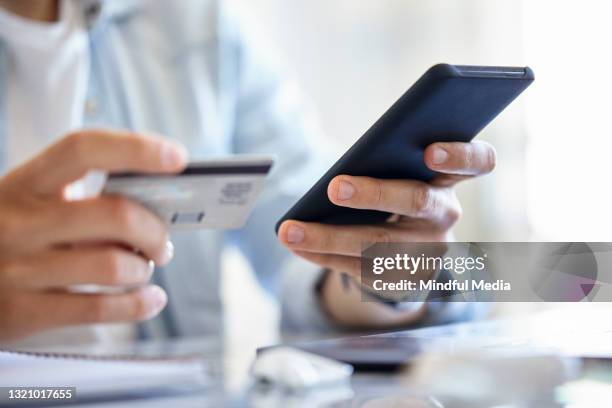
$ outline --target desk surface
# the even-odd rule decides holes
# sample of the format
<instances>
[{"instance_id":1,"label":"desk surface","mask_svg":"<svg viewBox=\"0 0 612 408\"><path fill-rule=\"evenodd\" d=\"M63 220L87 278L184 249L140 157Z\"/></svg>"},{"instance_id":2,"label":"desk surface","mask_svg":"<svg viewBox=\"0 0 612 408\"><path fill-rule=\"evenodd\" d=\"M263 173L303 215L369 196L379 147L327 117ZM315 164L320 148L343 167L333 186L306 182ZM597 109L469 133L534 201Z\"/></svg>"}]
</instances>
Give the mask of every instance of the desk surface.
<instances>
[{"instance_id":1,"label":"desk surface","mask_svg":"<svg viewBox=\"0 0 612 408\"><path fill-rule=\"evenodd\" d=\"M237 344L222 344L218 339L203 337L162 342L156 341L101 348L78 349L84 352L105 354L110 353L148 355L197 353L203 356L207 364L211 380L205 388L186 394L161 396L129 400L129 406L166 407L212 407L235 406L272 407L302 407L323 406L346 407L386 407L439 408L443 406L430 396L419 394L419 390L411 388L402 373L355 373L349 385L330 389L321 389L301 394L290 394L274 388L263 388L254 384L249 374L249 368L259 344L250 344L247 338ZM559 325L542 326L542 321L551 322L549 315L536 320L522 320L519 338L508 333L516 333L516 327L508 322L481 323L454 325L385 334L385 336L412 336L432 340L449 339L459 344L466 339L472 340L477 337L488 346L502 342L521 344L527 341L535 341L542 345L537 330L526 333L527 327L542 329L547 340L554 333L568 333L568 327L562 319ZM602 326L600 319L583 319L581 328L571 328L575 335L579 330L585 338L596 339L598 345L603 341L608 349L612 349L612 330ZM81 405L88 407L113 407L126 406L128 401L110 401ZM538 407L564 407L552 401L549 406L540 402ZM587 330L585 324L596 327L597 335ZM576 335L553 337L556 338L573 338L572 344L576 343ZM596 343L587 346L592 350ZM560 343L555 344L561 347L568 348Z\"/></svg>"},{"instance_id":2,"label":"desk surface","mask_svg":"<svg viewBox=\"0 0 612 408\"><path fill-rule=\"evenodd\" d=\"M169 341L150 341L127 345L91 349L79 347L78 352L109 354L165 355L198 353L204 357L211 380L205 388L185 394L156 396L151 398L129 399L129 406L140 407L222 407L229 406L244 407L302 407L325 406L343 407L380 406L392 406L392 401L406 401L418 398L403 382L402 376L398 374L368 373L358 373L353 376L351 383L340 387L330 388L298 394L291 394L272 387L262 387L254 384L249 374L249 369L259 345L244 343L224 346L218 339L210 337L203 337ZM122 407L128 405L128 401L107 401L75 405L86 407ZM372 405L376 400L383 405ZM416 407L428 407L431 405L416 405Z\"/></svg>"}]
</instances>

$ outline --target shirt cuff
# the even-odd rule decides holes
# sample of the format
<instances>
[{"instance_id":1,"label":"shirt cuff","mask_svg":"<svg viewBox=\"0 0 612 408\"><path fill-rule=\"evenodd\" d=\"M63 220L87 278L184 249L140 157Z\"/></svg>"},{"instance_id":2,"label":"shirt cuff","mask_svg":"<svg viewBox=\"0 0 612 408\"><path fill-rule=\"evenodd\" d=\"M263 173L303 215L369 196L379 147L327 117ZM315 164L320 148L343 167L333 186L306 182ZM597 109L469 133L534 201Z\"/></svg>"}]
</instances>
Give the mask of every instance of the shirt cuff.
<instances>
[{"instance_id":1,"label":"shirt cuff","mask_svg":"<svg viewBox=\"0 0 612 408\"><path fill-rule=\"evenodd\" d=\"M321 303L319 294L317 290L317 285L325 272L320 266L312 264L298 257L293 257L284 265L281 292L282 309L281 314L281 329L285 332L328 332L338 330L328 316Z\"/></svg>"}]
</instances>

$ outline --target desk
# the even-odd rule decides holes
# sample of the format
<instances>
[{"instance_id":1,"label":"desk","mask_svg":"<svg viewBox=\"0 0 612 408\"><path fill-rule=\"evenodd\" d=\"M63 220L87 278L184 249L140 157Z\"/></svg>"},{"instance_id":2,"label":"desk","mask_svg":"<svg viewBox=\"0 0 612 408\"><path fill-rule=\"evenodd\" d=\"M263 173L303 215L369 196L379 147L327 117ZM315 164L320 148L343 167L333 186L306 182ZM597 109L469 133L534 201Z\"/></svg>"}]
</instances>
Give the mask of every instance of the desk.
<instances>
[{"instance_id":1,"label":"desk","mask_svg":"<svg viewBox=\"0 0 612 408\"><path fill-rule=\"evenodd\" d=\"M204 389L182 395L165 395L126 401L108 401L74 405L70 407L123 407L127 405L137 407L219 407L232 406L272 407L307 407L332 405L352 407L367 406L373 400L386 401L382 406L389 406L391 399L400 399L415 398L412 392L403 384L400 376L396 374L359 373L354 376L350 385L297 395L291 395L274 388L266 388L255 386L249 374L249 368L257 348L262 344L249 344L248 339L239 344L225 345L216 337L201 337L166 341L148 341L122 345L85 347L56 348L52 350L105 355L117 354L156 355L160 354L173 355L197 353L203 356L212 382ZM299 341L303 338L290 338Z\"/></svg>"},{"instance_id":2,"label":"desk","mask_svg":"<svg viewBox=\"0 0 612 408\"><path fill-rule=\"evenodd\" d=\"M196 353L204 357L211 380L205 388L191 393L179 395L168 395L123 401L100 402L80 405L86 407L122 407L127 405L137 407L222 407L226 406L281 407L302 407L323 406L346 407L382 407L439 408L443 406L409 386L401 373L390 374L356 373L349 385L334 389L320 389L316 392L293 395L271 388L265 389L254 385L249 375L249 368L257 348L265 344L255 344L253 339L245 338L236 344L223 344L218 338L202 337L169 341L151 341L132 344L54 350L103 354L172 355ZM575 307L573 316L568 310L562 311L560 316L548 314L514 320L460 324L391 333L383 336L403 336L423 338L428 342L454 347L467 341L478 346L489 347L497 345L523 347L548 345L564 353L584 355L591 351L598 355L612 356L612 324L607 309L600 315ZM540 401L536 407L588 406L580 404L562 405L556 403ZM603 371L608 380L604 383L612 383L611 371L607 365ZM592 395L587 390L585 400L591 403ZM303 338L289 338L289 342L303 341ZM612 400L608 387L606 401Z\"/></svg>"}]
</instances>

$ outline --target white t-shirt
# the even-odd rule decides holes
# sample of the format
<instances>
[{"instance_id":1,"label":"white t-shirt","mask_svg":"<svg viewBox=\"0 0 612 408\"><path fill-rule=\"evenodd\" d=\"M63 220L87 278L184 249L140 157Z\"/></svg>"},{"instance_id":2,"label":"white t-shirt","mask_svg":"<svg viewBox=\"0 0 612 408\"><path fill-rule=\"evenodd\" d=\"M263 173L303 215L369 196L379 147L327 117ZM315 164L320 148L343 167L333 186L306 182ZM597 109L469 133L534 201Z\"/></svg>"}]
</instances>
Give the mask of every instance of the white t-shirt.
<instances>
[{"instance_id":1,"label":"white t-shirt","mask_svg":"<svg viewBox=\"0 0 612 408\"><path fill-rule=\"evenodd\" d=\"M25 19L6 11L0 7L0 38L7 45L8 53L7 137L7 171L32 157L46 146L70 131L82 127L88 86L90 62L88 36L83 10L77 0L62 0L60 4L60 15L57 22L45 23ZM82 341L110 341L130 339L134 336L132 325L119 324L100 327L90 327L86 330L70 328L43 334L38 340L36 336L23 343L27 345L45 344L49 342L66 343L77 338ZM99 189L104 175L99 172L90 172L86 178L72 184L67 193L69 198L81 198Z\"/></svg>"},{"instance_id":2,"label":"white t-shirt","mask_svg":"<svg viewBox=\"0 0 612 408\"><path fill-rule=\"evenodd\" d=\"M60 4L60 14L58 22L46 23L24 19L0 8L0 38L7 44L8 56L7 136L7 170L36 154L46 145L73 129L82 125L89 70L89 53L88 40L83 13L75 0L62 0Z\"/></svg>"}]
</instances>

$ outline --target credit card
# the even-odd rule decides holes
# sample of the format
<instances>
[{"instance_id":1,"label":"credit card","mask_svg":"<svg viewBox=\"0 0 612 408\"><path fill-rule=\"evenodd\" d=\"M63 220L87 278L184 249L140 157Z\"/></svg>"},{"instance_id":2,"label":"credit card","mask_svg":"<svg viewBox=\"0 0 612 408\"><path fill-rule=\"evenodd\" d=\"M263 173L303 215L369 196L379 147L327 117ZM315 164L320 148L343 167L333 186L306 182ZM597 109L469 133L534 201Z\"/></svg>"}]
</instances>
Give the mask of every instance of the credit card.
<instances>
[{"instance_id":1,"label":"credit card","mask_svg":"<svg viewBox=\"0 0 612 408\"><path fill-rule=\"evenodd\" d=\"M172 230L189 229L234 229L242 227L246 222L264 185L267 176L273 164L273 158L260 156L234 156L234 157L195 162L190 163L182 173L170 175L133 173L113 174L109 175L102 194L121 195L138 202L158 215Z\"/></svg>"}]
</instances>

